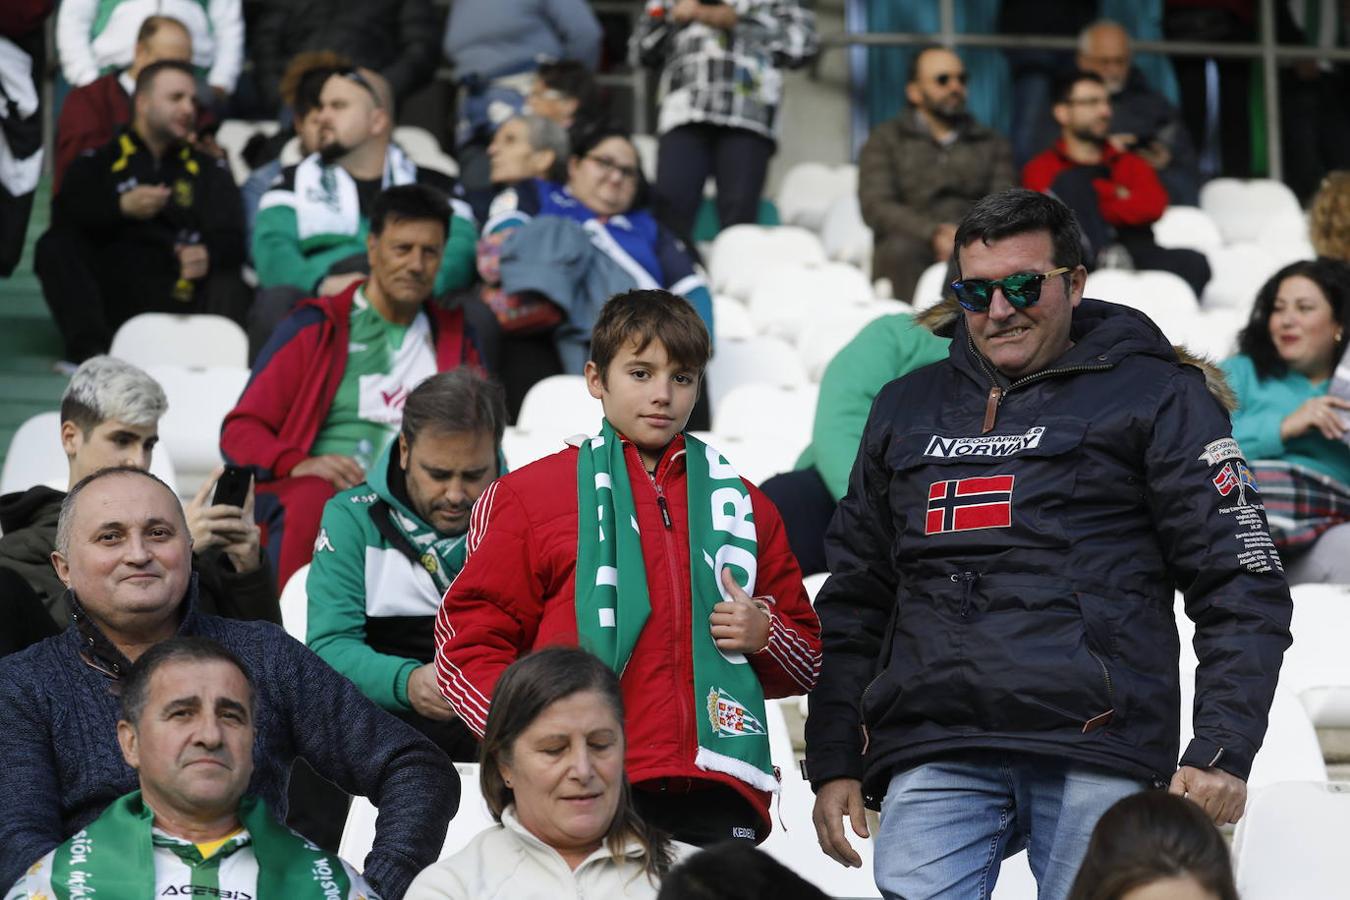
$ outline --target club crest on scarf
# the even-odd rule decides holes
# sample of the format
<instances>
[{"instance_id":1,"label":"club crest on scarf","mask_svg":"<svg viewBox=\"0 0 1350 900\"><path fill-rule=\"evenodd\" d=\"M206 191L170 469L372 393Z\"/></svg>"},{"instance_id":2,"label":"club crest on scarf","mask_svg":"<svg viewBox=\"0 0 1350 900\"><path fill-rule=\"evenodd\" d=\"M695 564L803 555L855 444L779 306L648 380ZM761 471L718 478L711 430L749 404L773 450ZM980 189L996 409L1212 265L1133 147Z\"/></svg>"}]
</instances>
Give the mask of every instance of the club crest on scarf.
<instances>
[{"instance_id":1,"label":"club crest on scarf","mask_svg":"<svg viewBox=\"0 0 1350 900\"><path fill-rule=\"evenodd\" d=\"M746 707L721 688L715 687L710 690L707 699L707 707L710 725L718 738L767 734L762 722L748 711Z\"/></svg>"}]
</instances>

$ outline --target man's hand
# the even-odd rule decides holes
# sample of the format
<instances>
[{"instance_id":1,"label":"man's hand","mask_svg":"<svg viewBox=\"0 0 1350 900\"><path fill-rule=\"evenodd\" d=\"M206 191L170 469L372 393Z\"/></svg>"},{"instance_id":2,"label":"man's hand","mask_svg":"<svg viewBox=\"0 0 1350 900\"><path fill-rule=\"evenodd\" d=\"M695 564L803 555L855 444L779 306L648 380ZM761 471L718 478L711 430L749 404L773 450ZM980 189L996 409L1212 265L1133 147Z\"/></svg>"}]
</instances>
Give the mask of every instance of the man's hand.
<instances>
[{"instance_id":1,"label":"man's hand","mask_svg":"<svg viewBox=\"0 0 1350 900\"><path fill-rule=\"evenodd\" d=\"M847 816L856 835L865 839L870 836L866 821L860 781L846 777L825 782L817 793L812 816L819 844L826 855L843 865L850 867L862 867L862 860L847 839L842 823L843 817Z\"/></svg>"},{"instance_id":2,"label":"man's hand","mask_svg":"<svg viewBox=\"0 0 1350 900\"><path fill-rule=\"evenodd\" d=\"M935 262L945 262L950 258L953 251L957 226L950 223L942 223L934 231L931 240L931 244Z\"/></svg>"},{"instance_id":3,"label":"man's hand","mask_svg":"<svg viewBox=\"0 0 1350 900\"><path fill-rule=\"evenodd\" d=\"M1218 768L1198 768L1182 765L1174 775L1169 786L1169 793L1185 797L1200 806L1216 825L1232 824L1237 822L1244 813L1247 793L1246 783L1241 779Z\"/></svg>"},{"instance_id":4,"label":"man's hand","mask_svg":"<svg viewBox=\"0 0 1350 900\"><path fill-rule=\"evenodd\" d=\"M259 529L253 520L254 493L251 483L243 507L224 505L207 505L217 481L223 472L223 467L217 467L184 509L195 553L214 546L222 547L237 572L242 574L256 570L261 564Z\"/></svg>"},{"instance_id":5,"label":"man's hand","mask_svg":"<svg viewBox=\"0 0 1350 900\"><path fill-rule=\"evenodd\" d=\"M323 297L333 296L339 294L352 284L358 281L364 280L367 276L358 272L346 273L326 276L319 285L318 296Z\"/></svg>"},{"instance_id":6,"label":"man's hand","mask_svg":"<svg viewBox=\"0 0 1350 900\"><path fill-rule=\"evenodd\" d=\"M180 265L180 277L190 281L197 280L206 276L209 269L209 253L206 245L196 244L188 244L184 245L177 245L175 249Z\"/></svg>"},{"instance_id":7,"label":"man's hand","mask_svg":"<svg viewBox=\"0 0 1350 900\"><path fill-rule=\"evenodd\" d=\"M427 664L414 669L410 675L407 685L407 692L409 701L417 713L427 718L438 721L453 721L457 716L446 699L439 693L434 664Z\"/></svg>"},{"instance_id":8,"label":"man's hand","mask_svg":"<svg viewBox=\"0 0 1350 900\"><path fill-rule=\"evenodd\" d=\"M756 653L764 648L768 642L770 623L770 615L758 605L737 583L729 568L723 568L721 575L723 583L732 599L716 604L710 617L711 633L719 650L726 652Z\"/></svg>"},{"instance_id":9,"label":"man's hand","mask_svg":"<svg viewBox=\"0 0 1350 900\"><path fill-rule=\"evenodd\" d=\"M296 476L312 475L323 478L331 483L337 490L344 490L359 484L365 480L365 471L356 461L349 457L337 454L327 454L305 459L292 468L289 475Z\"/></svg>"},{"instance_id":10,"label":"man's hand","mask_svg":"<svg viewBox=\"0 0 1350 900\"><path fill-rule=\"evenodd\" d=\"M171 196L171 187L159 185L139 185L121 194L119 198L119 207L123 215L133 219L148 220L158 215Z\"/></svg>"}]
</instances>

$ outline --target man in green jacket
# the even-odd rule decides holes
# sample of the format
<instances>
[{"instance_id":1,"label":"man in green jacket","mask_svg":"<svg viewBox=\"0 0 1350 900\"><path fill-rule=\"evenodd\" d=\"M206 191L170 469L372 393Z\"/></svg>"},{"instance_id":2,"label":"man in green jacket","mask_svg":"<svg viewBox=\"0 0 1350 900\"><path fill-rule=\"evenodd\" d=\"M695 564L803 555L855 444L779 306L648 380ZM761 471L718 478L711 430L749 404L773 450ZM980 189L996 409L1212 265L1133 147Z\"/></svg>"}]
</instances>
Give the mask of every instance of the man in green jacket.
<instances>
[{"instance_id":1,"label":"man in green jacket","mask_svg":"<svg viewBox=\"0 0 1350 900\"><path fill-rule=\"evenodd\" d=\"M260 288L249 315L250 351L255 357L273 330L300 298L332 296L369 274L366 253L370 206L384 188L413 183L431 186L447 196L454 212L433 293L434 297L468 285L475 276L475 246L477 235L471 211L456 180L443 173L418 166L390 139L394 122L393 97L386 80L372 70L351 68L331 74L320 92L319 150L287 169L261 198L253 231L252 254Z\"/></svg>"},{"instance_id":2,"label":"man in green jacket","mask_svg":"<svg viewBox=\"0 0 1350 900\"><path fill-rule=\"evenodd\" d=\"M401 430L368 473L366 482L334 496L326 505L307 581L308 603L307 644L332 667L350 679L369 699L426 733L457 761L477 759L476 741L439 692L433 664L435 619L443 596L464 563L470 513L476 500L499 474L500 446L506 420L502 388L466 367L430 376L410 393L404 407Z\"/></svg>"},{"instance_id":3,"label":"man in green jacket","mask_svg":"<svg viewBox=\"0 0 1350 900\"><path fill-rule=\"evenodd\" d=\"M829 363L821 380L810 445L797 462L798 470L769 478L761 486L782 514L791 547L805 575L827 571L824 556L824 533L837 504L847 491L848 480L873 400L885 384L913 370L948 357L949 339L934 336L924 324L928 315L895 314L878 318L863 328Z\"/></svg>"}]
</instances>

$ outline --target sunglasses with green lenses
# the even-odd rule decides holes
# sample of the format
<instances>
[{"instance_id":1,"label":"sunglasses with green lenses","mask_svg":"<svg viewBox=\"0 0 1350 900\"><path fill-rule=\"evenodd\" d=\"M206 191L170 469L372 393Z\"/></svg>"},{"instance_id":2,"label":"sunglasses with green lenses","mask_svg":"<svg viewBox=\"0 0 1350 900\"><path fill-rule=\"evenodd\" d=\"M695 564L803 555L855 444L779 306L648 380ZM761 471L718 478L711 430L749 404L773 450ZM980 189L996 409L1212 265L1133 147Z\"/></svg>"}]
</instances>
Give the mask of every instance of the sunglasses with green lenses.
<instances>
[{"instance_id":1,"label":"sunglasses with green lenses","mask_svg":"<svg viewBox=\"0 0 1350 900\"><path fill-rule=\"evenodd\" d=\"M1015 273L1000 279L963 279L952 282L950 286L961 306L973 312L985 312L990 307L995 289L1001 288L1007 301L1016 309L1024 309L1038 303L1042 284L1046 279L1069 272L1071 268L1062 266L1044 273Z\"/></svg>"}]
</instances>

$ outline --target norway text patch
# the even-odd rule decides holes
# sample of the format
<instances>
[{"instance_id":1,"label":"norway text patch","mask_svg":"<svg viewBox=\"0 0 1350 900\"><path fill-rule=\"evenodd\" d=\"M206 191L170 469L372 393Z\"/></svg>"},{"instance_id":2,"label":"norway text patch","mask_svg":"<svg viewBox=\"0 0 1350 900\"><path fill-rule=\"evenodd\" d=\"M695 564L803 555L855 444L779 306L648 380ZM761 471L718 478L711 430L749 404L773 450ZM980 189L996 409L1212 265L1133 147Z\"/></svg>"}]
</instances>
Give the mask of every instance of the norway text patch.
<instances>
[{"instance_id":1,"label":"norway text patch","mask_svg":"<svg viewBox=\"0 0 1350 900\"><path fill-rule=\"evenodd\" d=\"M929 489L925 533L930 534L1011 526L1012 497L1015 475L1001 475L941 481L931 484Z\"/></svg>"}]
</instances>

